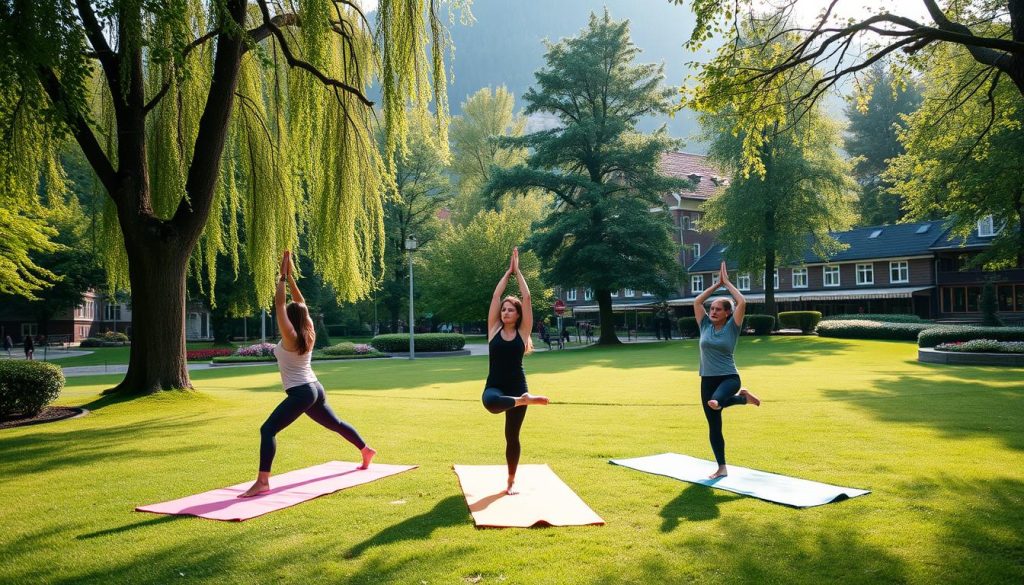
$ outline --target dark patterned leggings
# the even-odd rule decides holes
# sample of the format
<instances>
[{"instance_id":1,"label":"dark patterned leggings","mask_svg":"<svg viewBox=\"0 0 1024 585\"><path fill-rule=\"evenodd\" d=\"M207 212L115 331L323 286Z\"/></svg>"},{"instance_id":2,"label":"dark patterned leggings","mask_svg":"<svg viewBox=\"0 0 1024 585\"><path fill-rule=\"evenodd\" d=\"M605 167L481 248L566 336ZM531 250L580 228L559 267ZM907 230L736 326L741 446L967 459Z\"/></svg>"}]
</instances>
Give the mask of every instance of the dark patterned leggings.
<instances>
[{"instance_id":1,"label":"dark patterned leggings","mask_svg":"<svg viewBox=\"0 0 1024 585\"><path fill-rule=\"evenodd\" d=\"M701 398L703 410L709 426L709 437L712 449L719 465L725 465L725 442L722 430L722 410L711 409L706 403L710 400L716 400L722 409L733 405L746 404L746 397L737 394L741 387L740 375L733 374L724 376L701 376Z\"/></svg>"},{"instance_id":2,"label":"dark patterned leggings","mask_svg":"<svg viewBox=\"0 0 1024 585\"><path fill-rule=\"evenodd\" d=\"M358 433L352 426L338 418L327 403L323 386L319 382L315 382L286 389L287 397L277 406L260 429L261 439L259 472L270 472L276 452L276 434L288 426L304 413L320 425L339 434L361 450L366 445Z\"/></svg>"}]
</instances>

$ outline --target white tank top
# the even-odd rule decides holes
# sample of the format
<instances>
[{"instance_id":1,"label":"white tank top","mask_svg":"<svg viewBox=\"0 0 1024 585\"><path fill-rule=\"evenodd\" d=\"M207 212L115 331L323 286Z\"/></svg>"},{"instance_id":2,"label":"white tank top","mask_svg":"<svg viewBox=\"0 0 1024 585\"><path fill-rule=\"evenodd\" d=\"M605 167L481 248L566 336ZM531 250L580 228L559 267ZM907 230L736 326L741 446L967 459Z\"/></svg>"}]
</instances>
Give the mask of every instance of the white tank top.
<instances>
[{"instance_id":1,"label":"white tank top","mask_svg":"<svg viewBox=\"0 0 1024 585\"><path fill-rule=\"evenodd\" d=\"M286 390L301 385L317 382L317 378L311 368L312 351L302 354L285 349L280 341L273 350L278 363L283 385Z\"/></svg>"}]
</instances>

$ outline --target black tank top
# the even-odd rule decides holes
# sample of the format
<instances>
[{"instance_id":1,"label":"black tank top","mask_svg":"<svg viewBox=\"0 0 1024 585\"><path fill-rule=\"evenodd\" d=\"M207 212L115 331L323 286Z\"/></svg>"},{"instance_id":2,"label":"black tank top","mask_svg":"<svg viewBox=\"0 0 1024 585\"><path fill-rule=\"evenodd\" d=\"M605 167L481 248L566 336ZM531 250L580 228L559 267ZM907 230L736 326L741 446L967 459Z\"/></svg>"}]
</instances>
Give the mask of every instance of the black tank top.
<instances>
[{"instance_id":1,"label":"black tank top","mask_svg":"<svg viewBox=\"0 0 1024 585\"><path fill-rule=\"evenodd\" d=\"M525 375L522 364L526 346L517 330L513 340L509 341L503 340L500 329L489 342L489 374L485 386L497 388L507 391L513 391L521 388L525 382Z\"/></svg>"}]
</instances>

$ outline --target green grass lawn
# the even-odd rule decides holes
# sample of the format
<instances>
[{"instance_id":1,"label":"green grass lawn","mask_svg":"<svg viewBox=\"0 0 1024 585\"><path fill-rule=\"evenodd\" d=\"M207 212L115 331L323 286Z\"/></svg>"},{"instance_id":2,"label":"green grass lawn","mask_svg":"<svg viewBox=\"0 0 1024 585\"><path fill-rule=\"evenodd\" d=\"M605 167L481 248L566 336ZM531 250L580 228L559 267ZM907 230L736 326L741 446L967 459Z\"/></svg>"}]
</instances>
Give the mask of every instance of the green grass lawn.
<instances>
[{"instance_id":1,"label":"green grass lawn","mask_svg":"<svg viewBox=\"0 0 1024 585\"><path fill-rule=\"evenodd\" d=\"M609 465L606 460L672 451L712 459L699 397L695 341L539 353L526 361L531 390L551 395L553 405L530 408L523 431L524 463L546 463L608 523L602 527L475 529L451 464L503 464L502 418L486 413L479 401L487 366L485 357L314 363L335 410L378 449L380 462L419 464L419 469L240 523L135 513L132 508L237 483L255 475L259 426L283 395L275 366L197 371L195 393L174 393L121 402L96 397L119 377L71 378L58 404L88 405L91 415L58 423L0 431L0 491L3 495L0 582L172 583L558 583L1021 583L1024 577L1024 375L1019 369L919 365L913 343L788 337L742 338L737 356L744 382L764 399L763 407L735 407L724 414L730 463L873 491L870 495L803 511ZM355 460L355 448L303 418L280 434L275 470L281 472L336 459Z\"/></svg>"}]
</instances>

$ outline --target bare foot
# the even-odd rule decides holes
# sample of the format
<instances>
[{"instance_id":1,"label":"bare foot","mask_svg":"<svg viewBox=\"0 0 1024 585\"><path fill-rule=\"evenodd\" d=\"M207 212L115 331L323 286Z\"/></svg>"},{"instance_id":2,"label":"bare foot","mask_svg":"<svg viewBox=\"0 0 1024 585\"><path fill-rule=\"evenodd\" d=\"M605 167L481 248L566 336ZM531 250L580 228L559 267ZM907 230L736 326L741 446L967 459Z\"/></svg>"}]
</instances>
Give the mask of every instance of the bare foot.
<instances>
[{"instance_id":1,"label":"bare foot","mask_svg":"<svg viewBox=\"0 0 1024 585\"><path fill-rule=\"evenodd\" d=\"M710 479L715 479L723 477L727 477L728 473L725 465L721 465L716 472L707 477Z\"/></svg>"},{"instance_id":2,"label":"bare foot","mask_svg":"<svg viewBox=\"0 0 1024 585\"><path fill-rule=\"evenodd\" d=\"M364 446L361 450L362 458L362 465L358 466L357 469L363 470L368 468L372 459L376 455L377 451L368 446Z\"/></svg>"},{"instance_id":3,"label":"bare foot","mask_svg":"<svg viewBox=\"0 0 1024 585\"><path fill-rule=\"evenodd\" d=\"M515 479L511 475L508 479L507 484L506 494L511 496L519 493L518 489L515 486Z\"/></svg>"},{"instance_id":4,"label":"bare foot","mask_svg":"<svg viewBox=\"0 0 1024 585\"><path fill-rule=\"evenodd\" d=\"M248 498L264 494L270 491L269 482L264 482L258 480L245 492L236 497L241 498Z\"/></svg>"},{"instance_id":5,"label":"bare foot","mask_svg":"<svg viewBox=\"0 0 1024 585\"><path fill-rule=\"evenodd\" d=\"M533 395L525 392L524 394L516 398L516 406L533 405L545 405L549 404L549 398L545 396Z\"/></svg>"},{"instance_id":6,"label":"bare foot","mask_svg":"<svg viewBox=\"0 0 1024 585\"><path fill-rule=\"evenodd\" d=\"M741 388L738 393L740 395L745 397L748 404L752 404L756 406L760 406L761 402L759 398L753 394L749 392L748 388Z\"/></svg>"},{"instance_id":7,"label":"bare foot","mask_svg":"<svg viewBox=\"0 0 1024 585\"><path fill-rule=\"evenodd\" d=\"M716 400L709 400L707 403L710 408L714 410L720 410L721 408L718 401Z\"/></svg>"}]
</instances>

